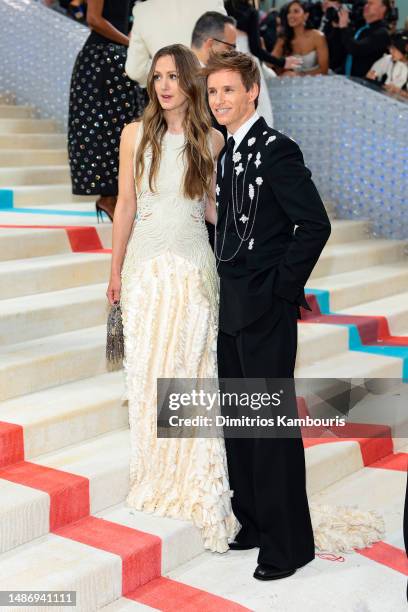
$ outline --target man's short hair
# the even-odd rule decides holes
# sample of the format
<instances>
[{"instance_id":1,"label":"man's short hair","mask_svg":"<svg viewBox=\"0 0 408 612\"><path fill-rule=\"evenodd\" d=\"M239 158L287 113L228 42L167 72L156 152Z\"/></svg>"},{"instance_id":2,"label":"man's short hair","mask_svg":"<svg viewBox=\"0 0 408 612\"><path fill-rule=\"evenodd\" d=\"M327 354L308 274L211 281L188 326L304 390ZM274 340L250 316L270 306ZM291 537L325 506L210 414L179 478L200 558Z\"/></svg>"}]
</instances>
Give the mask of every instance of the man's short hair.
<instances>
[{"instance_id":1,"label":"man's short hair","mask_svg":"<svg viewBox=\"0 0 408 612\"><path fill-rule=\"evenodd\" d=\"M234 18L214 11L208 11L201 16L196 23L193 30L191 46L199 50L208 38L219 38L221 39L224 34L224 29L226 24L236 25L236 22Z\"/></svg>"},{"instance_id":2,"label":"man's short hair","mask_svg":"<svg viewBox=\"0 0 408 612\"><path fill-rule=\"evenodd\" d=\"M386 9L385 13L385 17L387 17L391 9L391 4L390 0L382 0L382 4L385 8Z\"/></svg>"},{"instance_id":3,"label":"man's short hair","mask_svg":"<svg viewBox=\"0 0 408 612\"><path fill-rule=\"evenodd\" d=\"M255 83L260 89L260 84L261 80L260 75L260 71L257 64L253 58L248 54L233 50L220 53L211 53L207 64L201 71L204 77L207 77L212 74L219 71L224 70L234 71L239 73L245 88L248 92Z\"/></svg>"}]
</instances>

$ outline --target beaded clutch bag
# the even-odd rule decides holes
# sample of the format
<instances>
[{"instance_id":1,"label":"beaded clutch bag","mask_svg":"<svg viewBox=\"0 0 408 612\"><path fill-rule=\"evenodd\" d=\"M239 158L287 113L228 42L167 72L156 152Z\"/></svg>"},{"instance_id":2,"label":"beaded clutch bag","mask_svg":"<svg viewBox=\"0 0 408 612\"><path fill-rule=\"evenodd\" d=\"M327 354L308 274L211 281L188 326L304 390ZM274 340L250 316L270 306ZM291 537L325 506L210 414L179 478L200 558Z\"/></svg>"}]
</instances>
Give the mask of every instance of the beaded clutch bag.
<instances>
[{"instance_id":1,"label":"beaded clutch bag","mask_svg":"<svg viewBox=\"0 0 408 612\"><path fill-rule=\"evenodd\" d=\"M112 305L108 316L107 325L106 359L109 363L114 364L122 360L124 356L124 342L122 318L122 314L120 304L120 302L117 302Z\"/></svg>"}]
</instances>

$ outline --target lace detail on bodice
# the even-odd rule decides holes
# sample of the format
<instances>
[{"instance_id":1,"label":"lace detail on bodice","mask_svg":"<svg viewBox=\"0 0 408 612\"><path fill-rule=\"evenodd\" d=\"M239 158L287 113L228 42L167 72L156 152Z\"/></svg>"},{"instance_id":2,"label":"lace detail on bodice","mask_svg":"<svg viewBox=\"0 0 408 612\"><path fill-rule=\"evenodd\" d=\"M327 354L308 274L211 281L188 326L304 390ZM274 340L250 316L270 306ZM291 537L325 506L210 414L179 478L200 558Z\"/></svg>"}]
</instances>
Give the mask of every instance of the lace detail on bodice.
<instances>
[{"instance_id":1,"label":"lace detail on bodice","mask_svg":"<svg viewBox=\"0 0 408 612\"><path fill-rule=\"evenodd\" d=\"M201 200L190 200L183 195L184 167L183 151L184 143L184 134L173 134L166 132L163 140L161 161L156 183L156 192L152 192L149 187L149 174L151 159L151 153L148 149L145 153L145 168L139 189L136 188L137 204L137 212L128 244L125 265L150 259L169 251L186 259L200 268L208 264L208 260L212 258L212 252L209 246L207 230L205 224L205 202ZM135 146L137 149L141 136L142 126L140 126Z\"/></svg>"}]
</instances>

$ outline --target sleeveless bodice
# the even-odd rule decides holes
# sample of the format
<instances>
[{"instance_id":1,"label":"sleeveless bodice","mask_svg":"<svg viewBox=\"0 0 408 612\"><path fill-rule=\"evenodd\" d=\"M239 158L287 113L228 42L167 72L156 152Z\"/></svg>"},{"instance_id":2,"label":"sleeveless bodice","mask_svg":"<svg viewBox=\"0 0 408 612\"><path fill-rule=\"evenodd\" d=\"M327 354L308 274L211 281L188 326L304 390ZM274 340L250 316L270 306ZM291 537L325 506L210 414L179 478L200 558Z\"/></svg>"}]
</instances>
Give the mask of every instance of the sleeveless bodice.
<instances>
[{"instance_id":1,"label":"sleeveless bodice","mask_svg":"<svg viewBox=\"0 0 408 612\"><path fill-rule=\"evenodd\" d=\"M317 54L316 50L313 50L308 53L303 55L296 55L296 57L300 57L302 60L302 64L300 68L302 72L311 70L317 67L318 65Z\"/></svg>"},{"instance_id":2,"label":"sleeveless bodice","mask_svg":"<svg viewBox=\"0 0 408 612\"><path fill-rule=\"evenodd\" d=\"M127 258L135 263L156 257L166 252L171 252L188 260L199 268L208 265L209 258L212 262L212 253L205 224L205 204L203 200L193 200L186 198L183 194L184 171L185 167L183 151L184 145L184 134L172 134L167 131L162 140L162 156L156 182L156 192L152 192L149 187L149 176L151 153L147 148L145 152L145 167L140 186L136 188L137 202L137 212L127 250ZM142 127L140 126L136 146L140 140Z\"/></svg>"}]
</instances>

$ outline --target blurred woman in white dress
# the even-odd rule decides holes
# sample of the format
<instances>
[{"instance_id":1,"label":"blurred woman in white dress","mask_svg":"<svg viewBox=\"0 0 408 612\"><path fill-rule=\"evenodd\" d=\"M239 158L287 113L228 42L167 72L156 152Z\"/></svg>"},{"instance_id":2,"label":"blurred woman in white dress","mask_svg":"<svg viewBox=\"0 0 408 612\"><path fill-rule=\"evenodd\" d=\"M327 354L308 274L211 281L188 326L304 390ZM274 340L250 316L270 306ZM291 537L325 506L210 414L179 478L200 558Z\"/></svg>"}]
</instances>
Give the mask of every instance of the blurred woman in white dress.
<instances>
[{"instance_id":1,"label":"blurred woman in white dress","mask_svg":"<svg viewBox=\"0 0 408 612\"><path fill-rule=\"evenodd\" d=\"M328 74L329 64L329 56L328 47L325 35L318 30L310 28L308 6L303 0L293 0L285 6L284 20L283 18L284 31L283 35L278 38L272 53L276 55L287 57L292 56L300 60L300 65L290 69L278 70L279 74L286 76L311 76L324 74Z\"/></svg>"},{"instance_id":2,"label":"blurred woman in white dress","mask_svg":"<svg viewBox=\"0 0 408 612\"><path fill-rule=\"evenodd\" d=\"M120 151L119 196L114 216L111 276L107 293L110 304L121 301L125 343L124 364L131 436L130 485L127 503L131 508L164 516L192 521L200 530L205 548L223 553L228 550L228 541L234 538L238 525L231 508L224 442L223 438L156 438L157 378L217 379L216 346L218 319L218 282L214 256L209 243L205 220L215 223L215 204L212 197L217 156L224 144L223 136L212 128L206 104L204 81L198 77L199 64L193 53L183 45L171 45L156 52L149 74L147 87L150 101L140 123L132 123L123 130Z\"/></svg>"}]
</instances>

